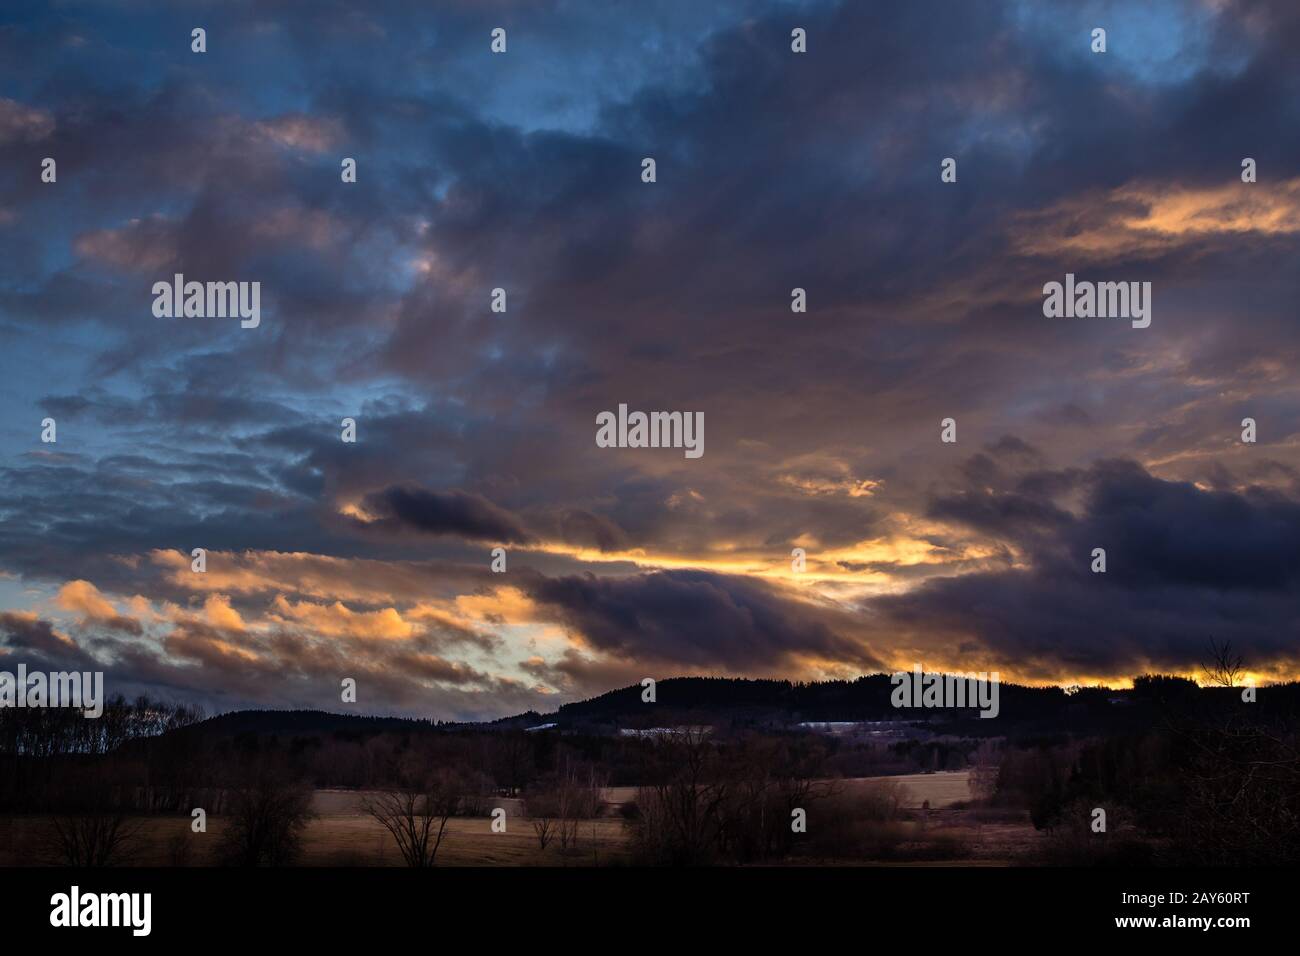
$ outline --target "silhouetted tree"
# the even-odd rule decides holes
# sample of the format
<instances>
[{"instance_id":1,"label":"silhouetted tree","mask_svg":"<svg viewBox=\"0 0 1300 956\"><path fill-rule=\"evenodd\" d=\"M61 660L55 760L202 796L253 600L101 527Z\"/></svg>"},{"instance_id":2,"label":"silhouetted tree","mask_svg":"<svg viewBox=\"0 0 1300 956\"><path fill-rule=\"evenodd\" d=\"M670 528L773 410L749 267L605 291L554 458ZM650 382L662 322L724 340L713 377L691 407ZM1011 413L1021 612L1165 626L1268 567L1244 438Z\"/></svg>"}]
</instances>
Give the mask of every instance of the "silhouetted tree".
<instances>
[{"instance_id":1,"label":"silhouetted tree","mask_svg":"<svg viewBox=\"0 0 1300 956\"><path fill-rule=\"evenodd\" d=\"M311 808L311 789L289 778L282 769L267 761L260 761L248 772L245 783L230 794L228 814L217 855L220 861L229 865L248 866L283 866L293 863L300 851L302 834L313 815Z\"/></svg>"},{"instance_id":2,"label":"silhouetted tree","mask_svg":"<svg viewBox=\"0 0 1300 956\"><path fill-rule=\"evenodd\" d=\"M449 818L457 812L462 800L461 792L462 782L459 777L447 771L433 772L409 766L400 772L401 785L365 798L362 802L362 808L392 835L407 866L421 868L434 867L437 854L442 844Z\"/></svg>"}]
</instances>

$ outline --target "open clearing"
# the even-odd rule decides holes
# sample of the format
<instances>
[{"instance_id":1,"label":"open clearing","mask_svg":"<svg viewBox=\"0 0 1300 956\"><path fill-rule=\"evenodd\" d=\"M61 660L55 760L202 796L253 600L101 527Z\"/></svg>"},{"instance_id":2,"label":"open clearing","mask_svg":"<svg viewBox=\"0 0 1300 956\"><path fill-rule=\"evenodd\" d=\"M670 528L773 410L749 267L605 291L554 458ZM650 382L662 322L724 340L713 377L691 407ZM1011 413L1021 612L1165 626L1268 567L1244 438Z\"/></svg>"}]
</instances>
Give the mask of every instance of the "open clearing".
<instances>
[{"instance_id":1,"label":"open clearing","mask_svg":"<svg viewBox=\"0 0 1300 956\"><path fill-rule=\"evenodd\" d=\"M636 787L615 787L604 790L605 807L601 817L580 823L577 848L562 853L556 840L543 852L519 799L499 798L491 802L506 810L507 832L492 833L490 817L449 819L437 863L449 866L581 866L617 864L629 862L628 833L618 812L620 805L635 799ZM971 845L978 862L1005 861L1036 838L1028 824L973 824L965 814L948 808L971 798L966 771L838 780L837 787L847 796L892 782L903 786L903 807L918 810L926 800L939 815L931 822ZM364 791L317 790L312 798L315 815L304 833L301 866L399 866L403 864L392 837L363 810ZM225 824L221 817L209 818L207 834L191 834L188 816L138 818L138 850L132 862L138 865L209 865ZM0 865L25 865L41 859L41 834L47 823L44 817L0 817Z\"/></svg>"},{"instance_id":2,"label":"open clearing","mask_svg":"<svg viewBox=\"0 0 1300 956\"><path fill-rule=\"evenodd\" d=\"M916 774L884 777L846 778L834 782L848 794L866 788L876 787L890 781L900 784L904 789L902 806L909 809L919 809L927 799L932 809L942 809L972 798L969 788L969 770ZM606 801L615 805L635 801L637 787L611 787L604 790Z\"/></svg>"},{"instance_id":3,"label":"open clearing","mask_svg":"<svg viewBox=\"0 0 1300 956\"><path fill-rule=\"evenodd\" d=\"M969 787L970 771L958 771L871 778L850 778L840 781L847 793L851 793L858 788L876 787L887 781L894 781L904 788L902 806L909 809L920 809L926 800L932 809L945 809L959 802L971 801L972 797Z\"/></svg>"}]
</instances>

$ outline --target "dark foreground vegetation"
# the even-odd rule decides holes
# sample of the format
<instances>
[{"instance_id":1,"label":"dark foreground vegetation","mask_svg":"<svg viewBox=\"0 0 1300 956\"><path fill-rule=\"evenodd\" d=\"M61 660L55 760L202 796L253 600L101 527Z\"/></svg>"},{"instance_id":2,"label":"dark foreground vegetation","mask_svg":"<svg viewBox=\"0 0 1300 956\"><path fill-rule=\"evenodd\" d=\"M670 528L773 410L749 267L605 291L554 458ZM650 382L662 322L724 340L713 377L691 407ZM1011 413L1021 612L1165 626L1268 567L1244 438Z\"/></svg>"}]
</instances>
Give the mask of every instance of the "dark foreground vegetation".
<instances>
[{"instance_id":1,"label":"dark foreground vegetation","mask_svg":"<svg viewBox=\"0 0 1300 956\"><path fill-rule=\"evenodd\" d=\"M146 700L110 702L99 721L58 710L0 710L0 818L41 820L39 852L8 862L110 865L132 863L141 826L162 816L189 821L196 807L223 824L210 863L284 866L300 858L315 789L348 788L364 793L362 805L410 866L434 866L457 817L488 817L503 798L516 801L536 846L562 861L585 841L584 822L615 813L630 862L669 865L918 860L960 862L971 856L970 828L1017 825L1036 835L1033 850L1009 861L1030 864L1291 864L1300 862L1300 684L1262 687L1252 703L1227 679L1207 688L1179 678L1147 676L1130 691L1003 688L1002 717L985 721L961 712L941 713L891 737L821 733L797 726L800 720L890 720L887 678L823 685L685 679L660 682L658 711L649 716L634 687L547 716L527 715L484 726L300 712L242 712L205 720L192 709ZM905 805L901 788L884 783L860 788L853 779L934 771L969 770L971 799L944 811ZM170 849L170 863L193 863L187 826ZM634 797L613 805L601 798L609 787L633 788Z\"/></svg>"}]
</instances>

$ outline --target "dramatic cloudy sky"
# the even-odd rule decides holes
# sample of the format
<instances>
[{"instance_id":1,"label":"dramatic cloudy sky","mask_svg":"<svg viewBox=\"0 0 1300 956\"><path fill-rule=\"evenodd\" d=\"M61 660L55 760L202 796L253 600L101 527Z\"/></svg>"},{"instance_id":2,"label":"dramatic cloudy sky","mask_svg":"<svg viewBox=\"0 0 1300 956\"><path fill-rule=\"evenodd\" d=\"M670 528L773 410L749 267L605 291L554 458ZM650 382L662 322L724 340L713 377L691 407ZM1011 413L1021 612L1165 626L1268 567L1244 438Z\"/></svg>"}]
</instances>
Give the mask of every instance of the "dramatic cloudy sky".
<instances>
[{"instance_id":1,"label":"dramatic cloudy sky","mask_svg":"<svg viewBox=\"0 0 1300 956\"><path fill-rule=\"evenodd\" d=\"M361 710L455 718L540 710L655 675L842 677L913 664L993 671L1021 681L1118 681L1149 670L1193 674L1210 637L1233 640L1260 681L1300 673L1300 336L1300 7L1291 0L1080 3L653 2L121 3L18 4L0 26L0 668L102 668L110 689L198 701L213 710L250 706L339 708L339 680L358 680ZM1091 280L1151 281L1153 322L1043 317L1042 286L1070 272ZM703 412L706 453L596 447L596 414L617 407ZM153 316L151 286L179 271L189 279L261 282L262 322ZM508 53L490 53L490 30L507 29ZM792 28L807 29L808 53L790 52ZM958 182L940 182L942 158L957 158ZM807 289L808 313L791 313L792 288ZM1108 53L1089 51L1096 26L1108 29ZM1258 183L1241 183L1242 158L1258 161ZM340 441L341 418L356 418L358 442ZM1107 574L1090 573L1094 547L1107 549ZM57 183L40 182L42 158L57 159ZM508 312L490 311L492 288L508 290ZM342 158L357 159L358 182L341 182ZM189 51L195 26L207 29L207 53ZM1258 443L1240 442L1246 416L1258 421ZM189 569L195 547L209 550L206 573ZM657 159L657 183L640 181L645 156ZM57 443L41 443L43 418L57 420ZM939 441L945 417L957 420L957 443ZM507 573L489 569L496 546L507 548ZM792 548L806 549L807 571L791 573Z\"/></svg>"}]
</instances>

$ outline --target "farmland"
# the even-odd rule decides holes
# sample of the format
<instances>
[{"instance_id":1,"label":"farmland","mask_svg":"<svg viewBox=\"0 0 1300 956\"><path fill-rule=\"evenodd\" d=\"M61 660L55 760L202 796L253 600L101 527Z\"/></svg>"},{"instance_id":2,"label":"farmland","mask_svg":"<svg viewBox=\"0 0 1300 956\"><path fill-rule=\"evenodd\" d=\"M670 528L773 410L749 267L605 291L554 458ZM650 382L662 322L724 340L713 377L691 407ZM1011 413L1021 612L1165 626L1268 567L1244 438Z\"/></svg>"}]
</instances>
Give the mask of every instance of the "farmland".
<instances>
[{"instance_id":1,"label":"farmland","mask_svg":"<svg viewBox=\"0 0 1300 956\"><path fill-rule=\"evenodd\" d=\"M636 800L637 787L604 788L600 815L579 823L576 846L562 851L554 841L543 851L520 799L501 797L490 802L506 812L506 832L492 832L490 816L449 818L436 861L440 866L591 866L624 865L632 862L630 834L622 812L625 805ZM908 812L892 831L900 842L939 838L944 847L962 847L947 860L921 860L975 865L1004 864L1034 846L1039 836L1024 822L981 822L975 812L953 807L970 799L967 771L835 780L832 789L843 800L858 801L889 784L899 785L900 806ZM402 858L391 835L364 811L365 790L319 789L312 793L312 818L304 831L299 865L317 867L356 866L402 866ZM210 816L206 833L192 833L188 816L137 816L129 822L135 833L131 864L148 866L209 865L227 822L221 816ZM40 862L46 817L31 815L0 818L0 866ZM908 862L892 858L886 860L838 859L836 863ZM814 809L811 827L820 822ZM920 811L927 800L930 810Z\"/></svg>"}]
</instances>

